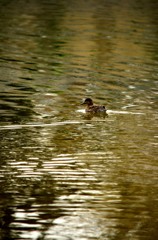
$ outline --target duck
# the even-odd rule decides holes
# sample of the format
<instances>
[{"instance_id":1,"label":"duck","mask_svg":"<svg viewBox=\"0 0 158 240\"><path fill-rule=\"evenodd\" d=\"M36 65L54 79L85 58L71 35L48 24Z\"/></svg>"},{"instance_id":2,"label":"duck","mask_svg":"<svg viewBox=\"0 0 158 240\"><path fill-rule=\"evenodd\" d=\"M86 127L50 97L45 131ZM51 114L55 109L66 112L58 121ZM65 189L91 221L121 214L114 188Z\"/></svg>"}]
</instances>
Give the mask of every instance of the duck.
<instances>
[{"instance_id":1,"label":"duck","mask_svg":"<svg viewBox=\"0 0 158 240\"><path fill-rule=\"evenodd\" d=\"M94 105L93 100L91 98L87 98L83 101L82 105L86 105L86 107L85 111L91 113L106 113L107 109L106 110L105 106L99 105Z\"/></svg>"}]
</instances>

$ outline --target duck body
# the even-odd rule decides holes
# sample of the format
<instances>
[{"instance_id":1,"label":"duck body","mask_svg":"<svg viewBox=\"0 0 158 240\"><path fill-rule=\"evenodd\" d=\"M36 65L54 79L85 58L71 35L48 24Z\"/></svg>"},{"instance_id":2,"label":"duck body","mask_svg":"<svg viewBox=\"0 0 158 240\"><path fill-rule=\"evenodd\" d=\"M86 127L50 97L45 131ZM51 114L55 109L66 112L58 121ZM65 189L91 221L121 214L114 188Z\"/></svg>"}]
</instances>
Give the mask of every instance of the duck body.
<instances>
[{"instance_id":1,"label":"duck body","mask_svg":"<svg viewBox=\"0 0 158 240\"><path fill-rule=\"evenodd\" d=\"M105 106L95 105L94 106L93 102L91 98L86 98L82 104L86 105L86 107L85 111L91 113L106 113L107 110L106 110Z\"/></svg>"}]
</instances>

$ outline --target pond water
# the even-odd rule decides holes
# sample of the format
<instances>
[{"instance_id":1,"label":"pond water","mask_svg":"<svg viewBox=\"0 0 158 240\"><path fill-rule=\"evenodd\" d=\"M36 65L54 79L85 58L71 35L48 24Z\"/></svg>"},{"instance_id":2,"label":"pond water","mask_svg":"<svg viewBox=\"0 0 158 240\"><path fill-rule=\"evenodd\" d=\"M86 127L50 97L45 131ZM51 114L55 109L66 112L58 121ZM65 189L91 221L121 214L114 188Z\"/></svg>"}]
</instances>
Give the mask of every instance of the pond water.
<instances>
[{"instance_id":1,"label":"pond water","mask_svg":"<svg viewBox=\"0 0 158 240\"><path fill-rule=\"evenodd\" d=\"M35 0L31 1L15 0L11 1L1 0L0 5L0 155L0 239L89 240L140 240L156 240L158 235L158 175L157 152L158 142L157 121L158 115L157 108L158 46L157 42L158 36L157 25L158 27L157 1L151 0L138 1L94 0L82 1L60 0ZM87 115L80 104L85 97L91 97L96 104L106 104L108 116Z\"/></svg>"}]
</instances>

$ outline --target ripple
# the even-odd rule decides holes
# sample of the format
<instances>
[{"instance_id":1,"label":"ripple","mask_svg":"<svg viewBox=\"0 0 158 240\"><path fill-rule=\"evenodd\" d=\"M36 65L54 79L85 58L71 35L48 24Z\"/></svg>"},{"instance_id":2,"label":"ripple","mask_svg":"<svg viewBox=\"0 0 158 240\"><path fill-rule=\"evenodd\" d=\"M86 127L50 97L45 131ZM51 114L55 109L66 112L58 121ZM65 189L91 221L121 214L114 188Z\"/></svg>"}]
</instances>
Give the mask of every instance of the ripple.
<instances>
[{"instance_id":1,"label":"ripple","mask_svg":"<svg viewBox=\"0 0 158 240\"><path fill-rule=\"evenodd\" d=\"M1 125L0 130L9 129L18 129L27 128L42 127L42 128L45 127L59 126L63 125L76 124L80 124L84 122L78 121L65 121L63 122L56 122L48 124L28 124L22 125L24 124L14 125L10 125L2 126Z\"/></svg>"}]
</instances>

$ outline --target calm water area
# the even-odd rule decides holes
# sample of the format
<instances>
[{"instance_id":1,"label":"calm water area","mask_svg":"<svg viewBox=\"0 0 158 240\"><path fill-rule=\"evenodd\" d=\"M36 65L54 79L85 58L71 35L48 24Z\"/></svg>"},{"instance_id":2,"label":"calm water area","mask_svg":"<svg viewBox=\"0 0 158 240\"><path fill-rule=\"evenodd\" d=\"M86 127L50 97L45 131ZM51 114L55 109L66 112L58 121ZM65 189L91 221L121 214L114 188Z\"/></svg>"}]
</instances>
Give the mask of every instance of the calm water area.
<instances>
[{"instance_id":1,"label":"calm water area","mask_svg":"<svg viewBox=\"0 0 158 240\"><path fill-rule=\"evenodd\" d=\"M0 240L131 240L158 240L158 130L157 126L158 112L158 0L82 0L78 1L66 0L0 0L0 7ZM91 97L96 104L106 105L108 116L91 115L86 113L81 103L85 97Z\"/></svg>"}]
</instances>

